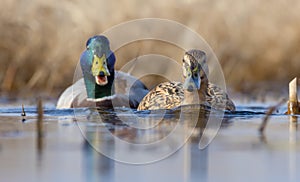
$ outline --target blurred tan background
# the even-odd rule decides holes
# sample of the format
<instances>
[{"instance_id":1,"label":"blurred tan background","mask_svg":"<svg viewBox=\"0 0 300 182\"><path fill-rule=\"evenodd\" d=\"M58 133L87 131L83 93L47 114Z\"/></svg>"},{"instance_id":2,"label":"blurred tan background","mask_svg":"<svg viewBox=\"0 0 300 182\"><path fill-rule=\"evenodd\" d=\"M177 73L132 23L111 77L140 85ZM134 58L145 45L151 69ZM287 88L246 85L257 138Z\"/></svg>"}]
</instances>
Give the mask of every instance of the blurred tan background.
<instances>
[{"instance_id":1,"label":"blurred tan background","mask_svg":"<svg viewBox=\"0 0 300 182\"><path fill-rule=\"evenodd\" d=\"M227 84L231 93L235 93L253 96L263 92L266 96L269 92L286 93L288 83L294 76L300 76L300 0L270 0L266 1L256 0L249 1L229 0L224 1L204 0L190 0L186 1L172 0L160 0L146 1L134 0L130 1L80 0L2 0L0 10L0 87L1 95L7 94L20 97L27 95L32 95L37 92L44 93L57 97L66 87L72 83L73 74L81 53L84 49L86 40L91 36L102 32L122 22L139 18L162 18L177 21L193 29L205 39L215 52L222 66ZM127 54L128 59L135 56L139 45L132 45L125 51L121 51L119 54ZM125 64L123 60L118 60L117 68ZM146 49L158 49L150 46ZM117 55L117 59L125 56Z\"/></svg>"}]
</instances>

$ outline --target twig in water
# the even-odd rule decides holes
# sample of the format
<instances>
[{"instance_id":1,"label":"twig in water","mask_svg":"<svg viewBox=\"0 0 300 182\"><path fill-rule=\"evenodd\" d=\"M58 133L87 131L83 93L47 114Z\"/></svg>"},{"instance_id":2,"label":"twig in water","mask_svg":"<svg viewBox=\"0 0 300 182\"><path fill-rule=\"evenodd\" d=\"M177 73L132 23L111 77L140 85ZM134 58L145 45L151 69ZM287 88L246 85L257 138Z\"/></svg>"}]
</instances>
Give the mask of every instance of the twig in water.
<instances>
[{"instance_id":1,"label":"twig in water","mask_svg":"<svg viewBox=\"0 0 300 182\"><path fill-rule=\"evenodd\" d=\"M26 116L26 113L24 109L24 105L22 103L22 111L21 116Z\"/></svg>"},{"instance_id":2,"label":"twig in water","mask_svg":"<svg viewBox=\"0 0 300 182\"><path fill-rule=\"evenodd\" d=\"M43 108L42 99L40 98L38 99L37 110L38 114L37 121L37 150L39 154L39 156L40 158L43 150L43 138L44 134L43 127Z\"/></svg>"},{"instance_id":3,"label":"twig in water","mask_svg":"<svg viewBox=\"0 0 300 182\"><path fill-rule=\"evenodd\" d=\"M22 103L22 113L21 114L22 118L22 122L25 122L27 120L25 119L26 113L24 109L24 105Z\"/></svg>"},{"instance_id":4,"label":"twig in water","mask_svg":"<svg viewBox=\"0 0 300 182\"><path fill-rule=\"evenodd\" d=\"M37 123L37 137L39 138L43 136L43 108L42 101L39 97L38 101L37 110L38 114Z\"/></svg>"},{"instance_id":5,"label":"twig in water","mask_svg":"<svg viewBox=\"0 0 300 182\"><path fill-rule=\"evenodd\" d=\"M262 135L265 129L270 116L274 111L284 103L287 101L284 99L282 99L277 105L270 107L265 116L260 126L259 131Z\"/></svg>"},{"instance_id":6,"label":"twig in water","mask_svg":"<svg viewBox=\"0 0 300 182\"><path fill-rule=\"evenodd\" d=\"M298 82L297 84L298 80L297 77L293 79L289 84L289 94L288 109L287 114L298 114L300 113L299 109L298 98L297 88Z\"/></svg>"}]
</instances>

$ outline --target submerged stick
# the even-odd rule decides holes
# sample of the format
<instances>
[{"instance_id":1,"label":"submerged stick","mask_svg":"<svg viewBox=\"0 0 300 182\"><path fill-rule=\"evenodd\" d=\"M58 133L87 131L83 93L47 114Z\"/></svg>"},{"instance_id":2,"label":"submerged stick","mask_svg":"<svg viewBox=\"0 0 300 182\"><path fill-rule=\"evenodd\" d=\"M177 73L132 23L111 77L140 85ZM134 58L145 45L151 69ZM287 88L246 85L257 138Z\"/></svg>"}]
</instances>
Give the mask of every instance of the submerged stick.
<instances>
[{"instance_id":1,"label":"submerged stick","mask_svg":"<svg viewBox=\"0 0 300 182\"><path fill-rule=\"evenodd\" d=\"M38 101L37 110L38 114L37 123L37 137L40 138L43 136L43 108L42 101L39 97Z\"/></svg>"},{"instance_id":2,"label":"submerged stick","mask_svg":"<svg viewBox=\"0 0 300 182\"><path fill-rule=\"evenodd\" d=\"M24 105L22 103L22 111L21 116L26 116L26 113L24 109Z\"/></svg>"},{"instance_id":3,"label":"submerged stick","mask_svg":"<svg viewBox=\"0 0 300 182\"><path fill-rule=\"evenodd\" d=\"M38 115L37 120L37 150L39 154L39 157L42 153L43 147L43 138L44 134L43 127L43 107L42 100L40 97L38 100L37 107L37 111Z\"/></svg>"},{"instance_id":4,"label":"submerged stick","mask_svg":"<svg viewBox=\"0 0 300 182\"><path fill-rule=\"evenodd\" d=\"M25 122L27 120L25 119L26 113L24 108L24 104L22 104L22 113L21 114L22 118L22 122Z\"/></svg>"},{"instance_id":5,"label":"submerged stick","mask_svg":"<svg viewBox=\"0 0 300 182\"><path fill-rule=\"evenodd\" d=\"M277 105L270 107L265 116L262 123L261 124L259 130L259 131L262 135L265 129L270 116L273 112L285 102L287 101L284 99L280 101Z\"/></svg>"},{"instance_id":6,"label":"submerged stick","mask_svg":"<svg viewBox=\"0 0 300 182\"><path fill-rule=\"evenodd\" d=\"M290 122L292 126L293 123L297 124L298 120L298 117L296 116L289 116L290 118Z\"/></svg>"},{"instance_id":7,"label":"submerged stick","mask_svg":"<svg viewBox=\"0 0 300 182\"><path fill-rule=\"evenodd\" d=\"M299 110L298 98L297 94L298 96L297 89L297 79L298 81L297 77L293 79L289 84L289 97L288 106L288 110L287 114L298 114L300 113Z\"/></svg>"}]
</instances>

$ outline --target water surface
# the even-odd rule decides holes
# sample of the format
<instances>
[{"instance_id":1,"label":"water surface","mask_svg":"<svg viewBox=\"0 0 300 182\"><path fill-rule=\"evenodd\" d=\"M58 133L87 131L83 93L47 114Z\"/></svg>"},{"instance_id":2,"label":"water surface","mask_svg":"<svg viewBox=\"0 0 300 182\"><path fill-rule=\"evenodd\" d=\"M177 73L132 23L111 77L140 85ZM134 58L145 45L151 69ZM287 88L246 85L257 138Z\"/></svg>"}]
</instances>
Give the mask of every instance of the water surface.
<instances>
[{"instance_id":1,"label":"water surface","mask_svg":"<svg viewBox=\"0 0 300 182\"><path fill-rule=\"evenodd\" d=\"M270 118L264 135L259 134L258 129L267 110L266 106L262 104L247 106L240 105L235 113L227 113L223 124L214 140L203 150L199 150L199 138L201 134L201 124L195 123L197 127L193 130L193 124L190 120L191 115L185 118L185 122L180 123L176 114L168 113L162 122L155 122L160 118L153 114L151 119L144 119L142 124L137 122L126 108L101 114L107 116L99 123L99 115L92 110L86 109L78 109L56 110L53 103L47 103L44 108L43 131L43 137L38 137L37 130L37 115L35 105L25 105L26 117L21 117L21 107L13 104L1 105L0 110L0 171L1 181L126 181L274 181L300 181L299 165L300 159L299 129L295 123L289 123L290 117L282 114L286 108L279 108ZM152 144L140 149L134 145L119 144L112 136L129 143L138 144ZM147 159L147 164L127 164L131 160L136 163ZM118 117L126 118L127 123L118 122ZM149 113L138 113L145 118L150 117ZM118 157L127 161L120 162L112 159ZM171 137L163 143L156 143L167 137ZM150 128L135 129L131 126L146 127ZM184 129L175 131L176 125ZM189 138L183 146L179 144ZM168 152L175 149L173 153Z\"/></svg>"}]
</instances>

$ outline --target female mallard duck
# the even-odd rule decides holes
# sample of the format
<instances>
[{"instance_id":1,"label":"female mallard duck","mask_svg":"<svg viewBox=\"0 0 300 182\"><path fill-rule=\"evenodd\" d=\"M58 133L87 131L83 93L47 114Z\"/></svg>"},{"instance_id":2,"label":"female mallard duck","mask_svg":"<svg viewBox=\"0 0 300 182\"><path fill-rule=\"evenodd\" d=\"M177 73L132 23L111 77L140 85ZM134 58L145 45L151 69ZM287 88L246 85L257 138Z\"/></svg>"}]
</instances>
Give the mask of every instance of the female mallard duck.
<instances>
[{"instance_id":1,"label":"female mallard duck","mask_svg":"<svg viewBox=\"0 0 300 182\"><path fill-rule=\"evenodd\" d=\"M177 107L181 105L190 104L195 104L199 103L204 104L216 109L224 109L230 111L234 111L235 107L234 103L229 99L227 94L220 88L216 85L209 83L207 76L208 74L208 67L206 61L206 55L203 51L197 50L190 50L185 53L183 60L183 75L185 79L184 83L176 82L165 82L160 84L150 91L143 99L138 106L138 110L146 110L167 109L171 109ZM197 89L198 96L197 100L193 95L193 92Z\"/></svg>"},{"instance_id":2,"label":"female mallard duck","mask_svg":"<svg viewBox=\"0 0 300 182\"><path fill-rule=\"evenodd\" d=\"M82 54L80 60L81 69L83 74L83 79L81 79L65 90L60 97L57 104L57 108L86 107L94 106L96 101L97 106L105 106L112 107L112 103L115 106L129 106L132 108L136 108L142 99L148 92L148 90L143 83L126 73L120 72L114 70L115 61L116 61L114 53L110 49L109 41L105 36L99 35L89 38L86 44L86 49Z\"/></svg>"}]
</instances>

